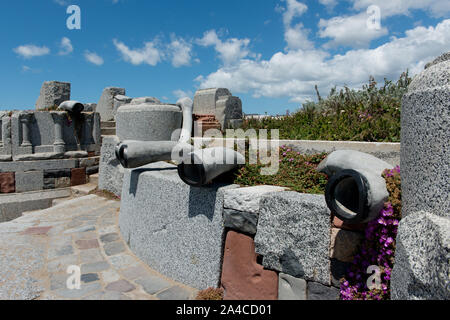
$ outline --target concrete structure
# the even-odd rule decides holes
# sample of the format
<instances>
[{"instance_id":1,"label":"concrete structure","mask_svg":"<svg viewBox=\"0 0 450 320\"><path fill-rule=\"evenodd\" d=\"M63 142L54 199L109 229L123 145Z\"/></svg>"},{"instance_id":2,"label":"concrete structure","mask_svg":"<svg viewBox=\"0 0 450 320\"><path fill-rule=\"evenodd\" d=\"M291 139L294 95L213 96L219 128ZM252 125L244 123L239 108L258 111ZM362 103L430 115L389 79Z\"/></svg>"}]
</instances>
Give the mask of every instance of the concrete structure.
<instances>
[{"instance_id":1,"label":"concrete structure","mask_svg":"<svg viewBox=\"0 0 450 320\"><path fill-rule=\"evenodd\" d=\"M36 103L36 110L40 110L59 106L64 101L70 100L71 88L71 84L66 82L52 81L47 81L43 83L40 91L40 95Z\"/></svg>"},{"instance_id":2,"label":"concrete structure","mask_svg":"<svg viewBox=\"0 0 450 320\"><path fill-rule=\"evenodd\" d=\"M449 125L450 121L450 54L446 53L428 65L425 71L415 77L402 101L401 137L402 217L398 231L395 262L392 278L392 299L441 299L448 300L450 296L449 260L450 244L450 135Z\"/></svg>"},{"instance_id":3,"label":"concrete structure","mask_svg":"<svg viewBox=\"0 0 450 320\"><path fill-rule=\"evenodd\" d=\"M223 224L222 214L223 208L223 195L226 190L237 186L220 187L215 185L208 188L197 188L188 186L180 180L175 166L163 162L159 162L136 169L125 171L122 195L122 201L119 222L121 232L133 252L150 266L165 275L175 280L199 289L204 289L208 287L217 287L220 281L222 254Z\"/></svg>"},{"instance_id":4,"label":"concrete structure","mask_svg":"<svg viewBox=\"0 0 450 320\"><path fill-rule=\"evenodd\" d=\"M222 130L235 127L238 128L242 123L243 116L242 109L242 102L238 97L234 97L228 89L222 88L214 88L210 89L203 89L197 91L194 97L194 114L209 115L214 115L217 120L221 125Z\"/></svg>"}]
</instances>

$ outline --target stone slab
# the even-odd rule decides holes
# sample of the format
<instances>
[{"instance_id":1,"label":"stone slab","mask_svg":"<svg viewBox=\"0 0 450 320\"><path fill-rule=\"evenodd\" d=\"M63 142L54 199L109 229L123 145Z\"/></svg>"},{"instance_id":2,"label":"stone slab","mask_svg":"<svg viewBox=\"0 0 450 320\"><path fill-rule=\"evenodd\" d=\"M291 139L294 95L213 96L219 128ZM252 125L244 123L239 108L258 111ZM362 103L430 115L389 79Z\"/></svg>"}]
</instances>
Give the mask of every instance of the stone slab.
<instances>
[{"instance_id":1,"label":"stone slab","mask_svg":"<svg viewBox=\"0 0 450 320\"><path fill-rule=\"evenodd\" d=\"M43 171L29 171L25 172L15 172L16 190L17 193L24 192L42 190L44 185Z\"/></svg>"},{"instance_id":2,"label":"stone slab","mask_svg":"<svg viewBox=\"0 0 450 320\"><path fill-rule=\"evenodd\" d=\"M41 110L46 108L55 106L59 106L62 102L70 100L71 84L66 82L52 81L45 81L42 85L38 99L36 103L36 109Z\"/></svg>"},{"instance_id":3,"label":"stone slab","mask_svg":"<svg viewBox=\"0 0 450 320\"><path fill-rule=\"evenodd\" d=\"M60 159L58 160L48 160L36 161L4 162L0 162L0 172L12 172L23 171L21 172L36 170L45 171L57 169L67 169L74 168L78 167L79 161L78 159Z\"/></svg>"},{"instance_id":4,"label":"stone slab","mask_svg":"<svg viewBox=\"0 0 450 320\"><path fill-rule=\"evenodd\" d=\"M324 286L323 284L314 282L308 282L307 287L308 288L307 295L307 300L339 300L340 294L340 290L334 287Z\"/></svg>"},{"instance_id":5,"label":"stone slab","mask_svg":"<svg viewBox=\"0 0 450 320\"><path fill-rule=\"evenodd\" d=\"M15 173L13 172L0 172L0 193L14 193L15 191Z\"/></svg>"},{"instance_id":6,"label":"stone slab","mask_svg":"<svg viewBox=\"0 0 450 320\"><path fill-rule=\"evenodd\" d=\"M115 153L115 147L120 141L117 136L105 136L102 143L99 170L99 175L98 186L100 190L105 190L110 192L120 197L122 190L122 185L123 181L124 169L120 163L116 158Z\"/></svg>"},{"instance_id":7,"label":"stone slab","mask_svg":"<svg viewBox=\"0 0 450 320\"><path fill-rule=\"evenodd\" d=\"M179 177L175 166L164 162L159 162L132 170L126 170L124 179L119 220L119 226L124 238L133 252L152 268L168 277L180 282L199 289L218 286L221 270L223 226L222 212L223 208L223 193L226 189L238 187L233 185L223 187L216 185L205 188L197 188L186 185Z\"/></svg>"},{"instance_id":8,"label":"stone slab","mask_svg":"<svg viewBox=\"0 0 450 320\"><path fill-rule=\"evenodd\" d=\"M86 184L86 169L84 168L74 168L72 169L71 170L71 186L76 186Z\"/></svg>"},{"instance_id":9,"label":"stone slab","mask_svg":"<svg viewBox=\"0 0 450 320\"><path fill-rule=\"evenodd\" d=\"M330 285L330 265L329 256L330 234L330 213L323 195L300 194L296 192L286 191L265 196L261 200L261 206L257 232L255 238L256 252L263 256L263 265L267 268L273 269L293 276L322 283L326 285Z\"/></svg>"},{"instance_id":10,"label":"stone slab","mask_svg":"<svg viewBox=\"0 0 450 320\"><path fill-rule=\"evenodd\" d=\"M284 273L279 273L278 300L307 300L307 283L304 279L296 278Z\"/></svg>"},{"instance_id":11,"label":"stone slab","mask_svg":"<svg viewBox=\"0 0 450 320\"><path fill-rule=\"evenodd\" d=\"M262 265L257 264L257 257L254 244L252 237L233 231L229 231L226 236L223 261L221 284L224 289L224 300L276 300L278 296L278 274L271 270L265 270Z\"/></svg>"},{"instance_id":12,"label":"stone slab","mask_svg":"<svg viewBox=\"0 0 450 320\"><path fill-rule=\"evenodd\" d=\"M287 188L275 186L270 186L264 185L262 186L244 187L227 191L224 196L224 208L234 209L235 210L254 213L259 213L260 207L260 200L262 196L268 193L275 192L285 191Z\"/></svg>"},{"instance_id":13,"label":"stone slab","mask_svg":"<svg viewBox=\"0 0 450 320\"><path fill-rule=\"evenodd\" d=\"M224 208L224 227L229 228L234 230L252 235L256 234L258 218L258 214L249 212L244 212L231 209Z\"/></svg>"}]
</instances>

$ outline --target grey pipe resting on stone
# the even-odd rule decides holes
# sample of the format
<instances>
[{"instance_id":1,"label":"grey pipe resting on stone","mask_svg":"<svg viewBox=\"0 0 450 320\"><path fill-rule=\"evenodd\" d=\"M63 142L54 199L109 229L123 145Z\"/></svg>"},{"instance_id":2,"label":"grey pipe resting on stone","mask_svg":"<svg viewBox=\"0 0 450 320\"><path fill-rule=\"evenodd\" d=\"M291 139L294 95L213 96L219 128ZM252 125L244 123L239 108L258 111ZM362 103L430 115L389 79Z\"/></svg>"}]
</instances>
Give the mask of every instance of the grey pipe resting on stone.
<instances>
[{"instance_id":1,"label":"grey pipe resting on stone","mask_svg":"<svg viewBox=\"0 0 450 320\"><path fill-rule=\"evenodd\" d=\"M68 100L63 102L59 105L58 109L74 113L78 114L82 112L84 109L84 105L81 103L77 101Z\"/></svg>"},{"instance_id":2,"label":"grey pipe resting on stone","mask_svg":"<svg viewBox=\"0 0 450 320\"><path fill-rule=\"evenodd\" d=\"M329 208L337 217L346 222L351 223L365 223L377 218L382 208L388 197L388 193L385 180L382 176L384 169L393 169L392 165L373 156L365 153L351 150L340 150L332 153L318 165L317 170L328 175L330 179L327 184L325 194L326 201Z\"/></svg>"}]
</instances>

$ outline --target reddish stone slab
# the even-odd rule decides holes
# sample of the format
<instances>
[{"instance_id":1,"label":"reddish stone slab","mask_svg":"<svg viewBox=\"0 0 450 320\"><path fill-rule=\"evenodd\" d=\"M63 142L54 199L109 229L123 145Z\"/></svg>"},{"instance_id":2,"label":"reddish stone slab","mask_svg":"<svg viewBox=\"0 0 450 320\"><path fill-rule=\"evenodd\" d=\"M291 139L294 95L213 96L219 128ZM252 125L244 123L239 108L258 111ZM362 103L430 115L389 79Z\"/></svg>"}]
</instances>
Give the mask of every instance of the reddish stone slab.
<instances>
[{"instance_id":1,"label":"reddish stone slab","mask_svg":"<svg viewBox=\"0 0 450 320\"><path fill-rule=\"evenodd\" d=\"M89 240L78 240L75 242L78 248L78 249L83 250L95 248L97 248L99 247L99 243L97 239L91 239Z\"/></svg>"},{"instance_id":2,"label":"reddish stone slab","mask_svg":"<svg viewBox=\"0 0 450 320\"><path fill-rule=\"evenodd\" d=\"M15 173L13 172L3 172L5 173L0 173L0 193L15 193Z\"/></svg>"},{"instance_id":3,"label":"reddish stone slab","mask_svg":"<svg viewBox=\"0 0 450 320\"><path fill-rule=\"evenodd\" d=\"M71 186L74 186L86 184L86 168L75 168L71 169Z\"/></svg>"},{"instance_id":4,"label":"reddish stone slab","mask_svg":"<svg viewBox=\"0 0 450 320\"><path fill-rule=\"evenodd\" d=\"M134 285L129 282L125 280L118 280L107 285L105 288L108 291L127 292L129 292L135 290L136 288Z\"/></svg>"},{"instance_id":5,"label":"reddish stone slab","mask_svg":"<svg viewBox=\"0 0 450 320\"><path fill-rule=\"evenodd\" d=\"M345 230L354 231L364 231L367 225L368 224L349 224L343 221L337 217L335 216L333 216L332 221L332 225L333 227Z\"/></svg>"},{"instance_id":6,"label":"reddish stone slab","mask_svg":"<svg viewBox=\"0 0 450 320\"><path fill-rule=\"evenodd\" d=\"M49 227L31 227L22 232L22 234L31 235L46 235L48 232L52 227L51 226Z\"/></svg>"},{"instance_id":7,"label":"reddish stone slab","mask_svg":"<svg viewBox=\"0 0 450 320\"><path fill-rule=\"evenodd\" d=\"M228 231L226 238L221 284L225 291L224 296L224 300L276 300L278 297L278 275L275 271L263 269L263 266L257 263L257 255L255 252L255 245L252 237L232 231Z\"/></svg>"}]
</instances>

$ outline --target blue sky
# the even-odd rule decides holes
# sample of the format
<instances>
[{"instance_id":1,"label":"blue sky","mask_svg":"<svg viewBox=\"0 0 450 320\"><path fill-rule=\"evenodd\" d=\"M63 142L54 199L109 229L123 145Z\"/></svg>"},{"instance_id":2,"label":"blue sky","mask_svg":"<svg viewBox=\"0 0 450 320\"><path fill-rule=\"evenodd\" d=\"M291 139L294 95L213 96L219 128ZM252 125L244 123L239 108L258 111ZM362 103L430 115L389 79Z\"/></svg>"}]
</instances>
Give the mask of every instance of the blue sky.
<instances>
[{"instance_id":1,"label":"blue sky","mask_svg":"<svg viewBox=\"0 0 450 320\"><path fill-rule=\"evenodd\" d=\"M174 103L182 96L193 96L197 88L226 87L242 99L245 113L284 114L287 109L296 110L305 101L315 99L314 87L317 83L323 97L334 86L360 87L372 74L379 81L385 77L396 80L403 70L409 69L413 74L421 71L426 63L442 53L450 50L450 0L237 0L218 1L214 0L70 0L17 0L0 2L0 85L1 91L0 110L19 109L33 109L43 81L52 80L72 82L72 99L84 102L97 102L104 87L115 86L126 88L128 97L154 96L165 102ZM69 30L66 25L68 5L78 5L81 10L81 30ZM376 18L378 11L380 19L378 24Z\"/></svg>"}]
</instances>

